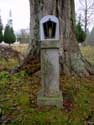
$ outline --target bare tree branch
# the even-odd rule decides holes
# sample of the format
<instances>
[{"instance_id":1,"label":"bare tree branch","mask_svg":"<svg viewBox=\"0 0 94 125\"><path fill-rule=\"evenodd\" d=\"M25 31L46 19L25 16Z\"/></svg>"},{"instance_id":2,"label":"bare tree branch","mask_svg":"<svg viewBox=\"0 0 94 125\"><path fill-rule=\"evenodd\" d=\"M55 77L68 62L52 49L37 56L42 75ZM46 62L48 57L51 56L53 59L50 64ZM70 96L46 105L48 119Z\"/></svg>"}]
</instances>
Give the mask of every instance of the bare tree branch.
<instances>
[{"instance_id":1,"label":"bare tree branch","mask_svg":"<svg viewBox=\"0 0 94 125\"><path fill-rule=\"evenodd\" d=\"M79 10L82 14L81 13L82 18L81 16L82 19L81 19L84 24L84 29L86 33L87 31L88 26L90 23L90 21L91 23L94 18L94 0L79 0L79 2L81 6Z\"/></svg>"}]
</instances>

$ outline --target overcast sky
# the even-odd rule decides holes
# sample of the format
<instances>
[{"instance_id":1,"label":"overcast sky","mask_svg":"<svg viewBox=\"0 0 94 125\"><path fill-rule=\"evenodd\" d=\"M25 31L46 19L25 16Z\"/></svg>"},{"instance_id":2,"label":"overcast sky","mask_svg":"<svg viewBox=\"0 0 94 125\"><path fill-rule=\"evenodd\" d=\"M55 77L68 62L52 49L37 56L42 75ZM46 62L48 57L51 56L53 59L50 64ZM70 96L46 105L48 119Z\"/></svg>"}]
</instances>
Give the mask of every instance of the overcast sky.
<instances>
[{"instance_id":1,"label":"overcast sky","mask_svg":"<svg viewBox=\"0 0 94 125\"><path fill-rule=\"evenodd\" d=\"M12 11L13 24L14 30L18 30L22 28L28 28L29 26L29 19L30 21L29 14L29 0L0 0L0 7L2 19L3 25L5 26L7 22L9 15L10 8Z\"/></svg>"},{"instance_id":2,"label":"overcast sky","mask_svg":"<svg viewBox=\"0 0 94 125\"><path fill-rule=\"evenodd\" d=\"M30 17L29 14L30 16L29 12L30 14L29 9L29 0L0 0L0 5L2 20L5 27L6 24L9 16L9 12L10 8L12 10L13 24L14 30L16 30L16 31L23 28L29 28ZM75 6L76 8L76 12L79 8L79 0L75 0L76 6Z\"/></svg>"}]
</instances>

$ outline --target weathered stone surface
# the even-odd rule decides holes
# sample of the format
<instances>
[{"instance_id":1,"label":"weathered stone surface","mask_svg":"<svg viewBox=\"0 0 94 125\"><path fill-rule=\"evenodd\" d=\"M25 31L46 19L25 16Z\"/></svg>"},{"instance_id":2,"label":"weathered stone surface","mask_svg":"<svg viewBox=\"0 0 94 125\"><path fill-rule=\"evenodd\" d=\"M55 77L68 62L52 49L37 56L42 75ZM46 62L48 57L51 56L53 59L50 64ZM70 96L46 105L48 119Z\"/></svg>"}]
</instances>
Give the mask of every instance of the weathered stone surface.
<instances>
[{"instance_id":1,"label":"weathered stone surface","mask_svg":"<svg viewBox=\"0 0 94 125\"><path fill-rule=\"evenodd\" d=\"M56 41L50 41L52 42L45 41L44 43L43 41L41 48L42 48L41 51L41 70L42 78L41 76L42 82L42 88L38 94L38 96L37 101L38 105L50 105L54 106L61 107L63 106L63 102L62 93L60 92L59 85L59 45L58 43L60 42Z\"/></svg>"},{"instance_id":2,"label":"weathered stone surface","mask_svg":"<svg viewBox=\"0 0 94 125\"><path fill-rule=\"evenodd\" d=\"M50 41L45 40L47 41L42 41L41 45L41 49L56 49L60 48L60 44L61 43L57 42L57 40L50 40L52 41L48 40Z\"/></svg>"},{"instance_id":3,"label":"weathered stone surface","mask_svg":"<svg viewBox=\"0 0 94 125\"><path fill-rule=\"evenodd\" d=\"M56 97L48 97L40 96L39 98L38 96L37 102L39 106L55 106L59 108L62 108L63 107L63 103L62 96Z\"/></svg>"},{"instance_id":4,"label":"weathered stone surface","mask_svg":"<svg viewBox=\"0 0 94 125\"><path fill-rule=\"evenodd\" d=\"M59 56L58 49L42 49L41 54L41 64L42 80L44 90L45 96L56 96L58 95L59 97Z\"/></svg>"},{"instance_id":5,"label":"weathered stone surface","mask_svg":"<svg viewBox=\"0 0 94 125\"><path fill-rule=\"evenodd\" d=\"M62 94L59 89L59 58L59 44L60 46L59 39L59 34L60 36L59 29L59 22L58 18L54 16L49 15L44 17L43 17L40 22L40 31L41 47L41 70L42 88L38 94L37 101L37 102L39 106L46 105L50 105L60 107L62 107L63 103L62 98Z\"/></svg>"},{"instance_id":6,"label":"weathered stone surface","mask_svg":"<svg viewBox=\"0 0 94 125\"><path fill-rule=\"evenodd\" d=\"M59 33L59 21L58 18L55 16L54 15L48 15L43 17L44 17L41 19L41 21L40 21L40 39L41 39L41 41L44 41L48 39L48 42L51 39L51 40L59 40L59 37L60 37L60 33ZM49 23L47 27L47 23L50 21L51 23L55 23L56 24L56 28L54 24L52 24L52 27L50 26L50 32L47 32L47 31L49 31ZM46 32L48 36L47 36L47 38L45 38L45 30L46 30ZM53 33L52 32L54 32L55 35L54 37L52 37L53 35L52 35ZM44 23L46 23L46 27L44 28ZM51 36L49 36L50 34ZM45 28L47 28L45 29ZM48 35L49 34L49 35Z\"/></svg>"}]
</instances>

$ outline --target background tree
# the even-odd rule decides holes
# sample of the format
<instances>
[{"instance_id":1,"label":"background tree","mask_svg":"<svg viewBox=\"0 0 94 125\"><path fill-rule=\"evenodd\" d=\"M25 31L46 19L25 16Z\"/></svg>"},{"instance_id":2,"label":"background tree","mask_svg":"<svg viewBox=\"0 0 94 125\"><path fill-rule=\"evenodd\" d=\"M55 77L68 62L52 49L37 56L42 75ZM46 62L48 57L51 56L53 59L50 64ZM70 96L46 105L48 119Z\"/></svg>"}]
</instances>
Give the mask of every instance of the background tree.
<instances>
[{"instance_id":1,"label":"background tree","mask_svg":"<svg viewBox=\"0 0 94 125\"><path fill-rule=\"evenodd\" d=\"M30 4L30 31L31 43L30 43L27 55L23 63L22 62L22 66L23 68L25 64L26 65L34 60L34 58L38 58L40 61L39 57L40 53L40 46L39 29L39 24L40 20L43 16L50 15L54 15L58 17L60 24L60 49L62 53L60 53L60 62L63 73L67 74L72 74L80 76L89 76L89 75L94 73L93 68L91 68L91 65L84 59L82 55L76 38L75 25L75 11L74 0L37 0L29 0ZM32 71L32 67L30 70ZM39 67L38 69L35 70L39 70ZM18 68L21 69L21 67Z\"/></svg>"},{"instance_id":2,"label":"background tree","mask_svg":"<svg viewBox=\"0 0 94 125\"><path fill-rule=\"evenodd\" d=\"M10 27L11 37L10 36L11 42L12 43L14 43L16 40L16 36L14 32L13 27Z\"/></svg>"},{"instance_id":3,"label":"background tree","mask_svg":"<svg viewBox=\"0 0 94 125\"><path fill-rule=\"evenodd\" d=\"M3 28L0 24L0 44L3 40L3 31L2 33Z\"/></svg>"},{"instance_id":4,"label":"background tree","mask_svg":"<svg viewBox=\"0 0 94 125\"><path fill-rule=\"evenodd\" d=\"M81 43L85 41L86 35L85 31L83 30L82 25L80 21L80 18L76 25L76 37L78 42Z\"/></svg>"},{"instance_id":5,"label":"background tree","mask_svg":"<svg viewBox=\"0 0 94 125\"><path fill-rule=\"evenodd\" d=\"M2 33L3 29L3 26L1 16L0 17L0 44L3 40L3 31Z\"/></svg>"},{"instance_id":6,"label":"background tree","mask_svg":"<svg viewBox=\"0 0 94 125\"><path fill-rule=\"evenodd\" d=\"M20 41L20 43L29 43L30 39L30 33L28 29L22 29L18 35L17 33L17 41Z\"/></svg>"},{"instance_id":7,"label":"background tree","mask_svg":"<svg viewBox=\"0 0 94 125\"><path fill-rule=\"evenodd\" d=\"M91 22L94 21L94 0L79 0L80 4L80 8L79 9L81 14L82 22L84 27L84 31L87 32L88 30L88 24L89 26Z\"/></svg>"},{"instance_id":8,"label":"background tree","mask_svg":"<svg viewBox=\"0 0 94 125\"><path fill-rule=\"evenodd\" d=\"M16 37L14 33L13 28L8 25L6 25L4 33L4 42L10 44L14 43L16 41Z\"/></svg>"}]
</instances>

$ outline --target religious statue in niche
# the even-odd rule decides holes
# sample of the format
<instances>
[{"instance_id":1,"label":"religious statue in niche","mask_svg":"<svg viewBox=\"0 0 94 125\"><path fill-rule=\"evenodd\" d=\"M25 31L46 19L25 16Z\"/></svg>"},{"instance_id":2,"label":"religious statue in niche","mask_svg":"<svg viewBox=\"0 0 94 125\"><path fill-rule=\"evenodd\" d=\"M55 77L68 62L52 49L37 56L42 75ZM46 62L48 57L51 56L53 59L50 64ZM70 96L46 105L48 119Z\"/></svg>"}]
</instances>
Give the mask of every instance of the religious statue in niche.
<instances>
[{"instance_id":1,"label":"religious statue in niche","mask_svg":"<svg viewBox=\"0 0 94 125\"><path fill-rule=\"evenodd\" d=\"M56 23L52 21L49 19L47 22L43 23L43 27L45 39L48 39L53 38L51 39L55 38L56 28Z\"/></svg>"}]
</instances>

